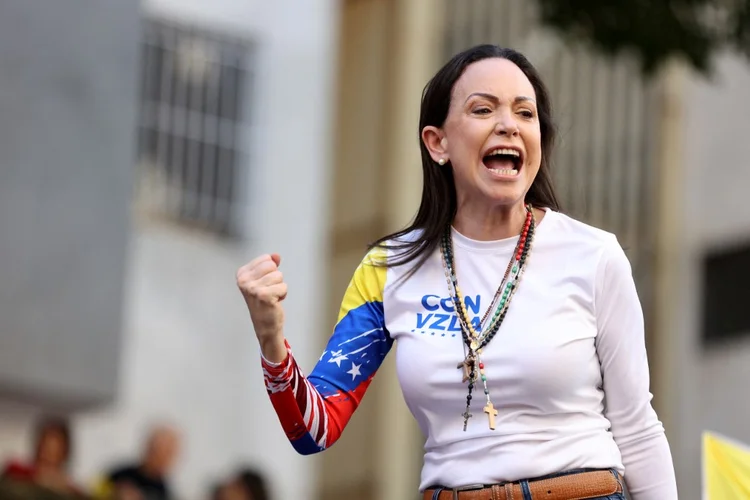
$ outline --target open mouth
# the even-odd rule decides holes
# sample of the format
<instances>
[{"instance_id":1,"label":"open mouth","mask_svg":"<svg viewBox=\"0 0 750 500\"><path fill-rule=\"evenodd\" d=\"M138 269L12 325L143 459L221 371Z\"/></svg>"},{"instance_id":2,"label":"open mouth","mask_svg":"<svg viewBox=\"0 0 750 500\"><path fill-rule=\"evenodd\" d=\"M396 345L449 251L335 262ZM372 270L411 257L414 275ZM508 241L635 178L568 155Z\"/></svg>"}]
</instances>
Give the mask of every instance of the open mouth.
<instances>
[{"instance_id":1,"label":"open mouth","mask_svg":"<svg viewBox=\"0 0 750 500\"><path fill-rule=\"evenodd\" d=\"M522 156L519 150L508 148L498 148L491 151L483 157L483 164L495 174L505 176L513 176L518 175L522 165Z\"/></svg>"}]
</instances>

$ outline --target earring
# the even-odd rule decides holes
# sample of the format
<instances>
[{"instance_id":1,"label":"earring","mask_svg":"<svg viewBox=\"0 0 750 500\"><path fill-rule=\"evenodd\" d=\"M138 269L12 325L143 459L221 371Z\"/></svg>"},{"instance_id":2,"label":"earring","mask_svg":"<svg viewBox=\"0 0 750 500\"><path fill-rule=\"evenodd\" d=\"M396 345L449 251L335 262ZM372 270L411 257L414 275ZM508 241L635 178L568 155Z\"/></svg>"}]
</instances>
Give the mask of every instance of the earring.
<instances>
[{"instance_id":1,"label":"earring","mask_svg":"<svg viewBox=\"0 0 750 500\"><path fill-rule=\"evenodd\" d=\"M444 158L440 158L438 161L439 165L443 166L445 165L447 160Z\"/></svg>"}]
</instances>

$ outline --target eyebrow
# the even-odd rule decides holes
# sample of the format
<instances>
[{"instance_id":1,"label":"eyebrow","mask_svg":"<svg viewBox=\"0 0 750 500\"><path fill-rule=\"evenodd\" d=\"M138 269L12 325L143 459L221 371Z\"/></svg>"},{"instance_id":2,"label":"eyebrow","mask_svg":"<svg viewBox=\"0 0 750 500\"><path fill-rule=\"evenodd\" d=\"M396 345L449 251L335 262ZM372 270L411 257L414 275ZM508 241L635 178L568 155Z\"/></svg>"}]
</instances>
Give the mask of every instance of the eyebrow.
<instances>
[{"instance_id":1,"label":"eyebrow","mask_svg":"<svg viewBox=\"0 0 750 500\"><path fill-rule=\"evenodd\" d=\"M495 103L499 103L499 98L491 94L479 92L473 93L468 96L465 102L467 102L473 97L481 97L489 100ZM536 104L535 99L527 96L519 96L514 99L514 103L525 102L531 102Z\"/></svg>"}]
</instances>

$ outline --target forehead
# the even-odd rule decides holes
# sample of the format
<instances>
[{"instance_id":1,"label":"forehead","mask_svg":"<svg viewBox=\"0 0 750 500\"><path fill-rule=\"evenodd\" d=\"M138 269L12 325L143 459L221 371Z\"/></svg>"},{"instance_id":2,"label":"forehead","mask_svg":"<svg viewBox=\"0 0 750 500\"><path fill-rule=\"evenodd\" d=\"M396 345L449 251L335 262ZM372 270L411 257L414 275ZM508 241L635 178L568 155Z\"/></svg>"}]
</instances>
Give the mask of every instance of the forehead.
<instances>
[{"instance_id":1,"label":"forehead","mask_svg":"<svg viewBox=\"0 0 750 500\"><path fill-rule=\"evenodd\" d=\"M511 100L519 96L527 96L536 99L535 91L530 81L519 67L509 60L500 58L490 58L473 63L467 67L461 77L457 80L453 90L453 98L462 102L468 96L476 92L489 93L496 96L502 100Z\"/></svg>"}]
</instances>

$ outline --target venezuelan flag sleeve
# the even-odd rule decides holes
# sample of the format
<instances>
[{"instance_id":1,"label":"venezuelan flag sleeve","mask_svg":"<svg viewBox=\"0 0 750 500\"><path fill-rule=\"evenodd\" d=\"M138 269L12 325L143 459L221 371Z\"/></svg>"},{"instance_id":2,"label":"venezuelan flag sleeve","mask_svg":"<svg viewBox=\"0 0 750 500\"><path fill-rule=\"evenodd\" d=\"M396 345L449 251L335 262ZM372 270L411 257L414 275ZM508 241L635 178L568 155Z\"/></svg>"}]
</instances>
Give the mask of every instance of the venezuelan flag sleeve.
<instances>
[{"instance_id":1,"label":"venezuelan flag sleeve","mask_svg":"<svg viewBox=\"0 0 750 500\"><path fill-rule=\"evenodd\" d=\"M344 295L336 326L324 352L309 377L305 377L295 360L287 342L288 357L281 364L274 364L262 359L266 388L286 435L298 453L306 455L322 451L335 443L362 399L371 381L393 344L385 326L383 296L387 269L379 265L385 257L383 250L375 249L367 254L355 272Z\"/></svg>"}]
</instances>

